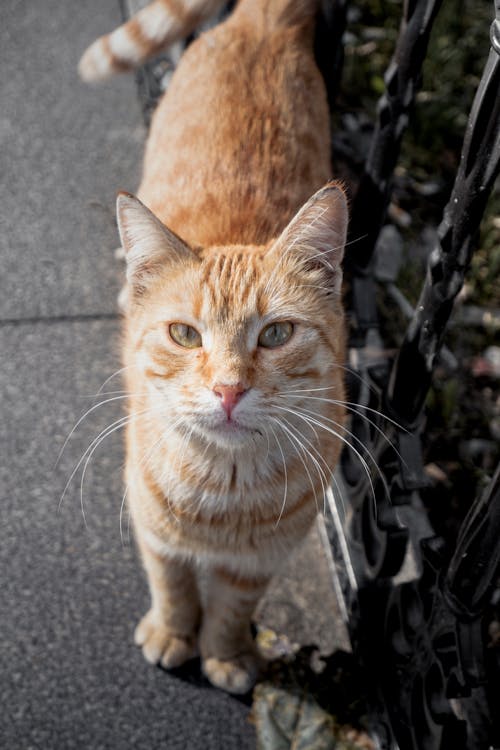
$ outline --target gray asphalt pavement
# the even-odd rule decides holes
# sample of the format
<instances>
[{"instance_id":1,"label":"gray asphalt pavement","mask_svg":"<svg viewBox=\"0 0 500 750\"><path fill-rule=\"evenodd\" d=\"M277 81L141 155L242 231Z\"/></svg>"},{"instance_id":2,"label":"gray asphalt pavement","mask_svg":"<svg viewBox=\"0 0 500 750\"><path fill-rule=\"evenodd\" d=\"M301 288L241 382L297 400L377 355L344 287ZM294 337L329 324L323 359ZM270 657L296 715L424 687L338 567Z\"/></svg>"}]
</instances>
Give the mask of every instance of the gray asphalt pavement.
<instances>
[{"instance_id":1,"label":"gray asphalt pavement","mask_svg":"<svg viewBox=\"0 0 500 750\"><path fill-rule=\"evenodd\" d=\"M123 414L119 402L112 402L90 415L72 437L57 468L53 465L68 433L107 377L119 368L119 322L115 305L123 270L112 254L118 242L114 219L114 197L117 189L136 189L145 134L131 76L92 89L81 84L75 75L78 56L90 41L119 22L117 3L92 0L75 3L46 0L36 3L5 0L0 31L0 394L0 749L124 748L181 750L242 750L255 746L254 730L248 719L248 705L209 686L194 667L191 673L173 674L148 666L132 643L133 626L149 604L147 587L131 540L120 538L123 451L120 432L107 438L88 467L82 494L87 526L82 517L79 475L71 484L59 508L60 497L73 467L99 430ZM329 651L342 641L342 632L334 627L336 612L327 569L317 542L313 538L282 580L276 582L261 609L261 621L305 642L317 641Z\"/></svg>"}]
</instances>

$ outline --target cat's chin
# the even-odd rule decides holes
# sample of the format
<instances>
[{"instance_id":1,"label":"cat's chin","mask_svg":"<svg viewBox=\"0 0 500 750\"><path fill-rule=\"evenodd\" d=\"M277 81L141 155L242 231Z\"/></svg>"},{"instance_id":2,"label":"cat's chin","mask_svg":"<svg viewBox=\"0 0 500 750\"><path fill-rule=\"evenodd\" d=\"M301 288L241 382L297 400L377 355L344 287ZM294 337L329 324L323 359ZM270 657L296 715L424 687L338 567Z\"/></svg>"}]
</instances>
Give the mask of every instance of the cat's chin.
<instances>
[{"instance_id":1,"label":"cat's chin","mask_svg":"<svg viewBox=\"0 0 500 750\"><path fill-rule=\"evenodd\" d=\"M262 438L262 432L255 428L251 428L232 420L228 420L212 425L203 425L200 430L205 438L211 442L225 448L240 449L253 445Z\"/></svg>"}]
</instances>

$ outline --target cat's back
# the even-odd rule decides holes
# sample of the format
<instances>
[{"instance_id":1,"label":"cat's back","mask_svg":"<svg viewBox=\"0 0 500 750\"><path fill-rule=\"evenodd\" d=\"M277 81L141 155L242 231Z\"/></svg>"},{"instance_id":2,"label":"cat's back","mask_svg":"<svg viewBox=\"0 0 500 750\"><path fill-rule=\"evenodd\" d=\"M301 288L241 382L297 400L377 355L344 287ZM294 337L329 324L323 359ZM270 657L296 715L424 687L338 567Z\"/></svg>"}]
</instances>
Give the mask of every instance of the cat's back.
<instances>
[{"instance_id":1,"label":"cat's back","mask_svg":"<svg viewBox=\"0 0 500 750\"><path fill-rule=\"evenodd\" d=\"M307 197L329 179L329 120L324 85L314 60L312 45L312 26L315 4L302 0L272 0L268 3L244 0L228 21L202 36L188 48L154 117L146 152L140 197L161 219L193 245L215 245L232 243L263 244L277 234ZM291 13L300 6L302 15L298 22Z\"/></svg>"}]
</instances>

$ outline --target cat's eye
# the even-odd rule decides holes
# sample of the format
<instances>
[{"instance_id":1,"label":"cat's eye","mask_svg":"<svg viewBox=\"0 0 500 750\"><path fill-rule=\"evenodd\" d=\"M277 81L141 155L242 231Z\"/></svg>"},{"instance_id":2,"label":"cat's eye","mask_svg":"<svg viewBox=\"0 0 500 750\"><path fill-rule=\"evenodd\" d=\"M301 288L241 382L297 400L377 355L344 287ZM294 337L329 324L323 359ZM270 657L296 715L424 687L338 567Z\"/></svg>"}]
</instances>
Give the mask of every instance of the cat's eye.
<instances>
[{"instance_id":1,"label":"cat's eye","mask_svg":"<svg viewBox=\"0 0 500 750\"><path fill-rule=\"evenodd\" d=\"M202 346L202 339L200 333L192 326L182 323L171 323L169 326L169 333L174 342L185 348L198 348Z\"/></svg>"},{"instance_id":2,"label":"cat's eye","mask_svg":"<svg viewBox=\"0 0 500 750\"><path fill-rule=\"evenodd\" d=\"M292 335L294 328L293 324L289 322L276 322L270 324L263 329L260 334L258 340L258 345L267 348L273 348L278 347L286 343Z\"/></svg>"}]
</instances>

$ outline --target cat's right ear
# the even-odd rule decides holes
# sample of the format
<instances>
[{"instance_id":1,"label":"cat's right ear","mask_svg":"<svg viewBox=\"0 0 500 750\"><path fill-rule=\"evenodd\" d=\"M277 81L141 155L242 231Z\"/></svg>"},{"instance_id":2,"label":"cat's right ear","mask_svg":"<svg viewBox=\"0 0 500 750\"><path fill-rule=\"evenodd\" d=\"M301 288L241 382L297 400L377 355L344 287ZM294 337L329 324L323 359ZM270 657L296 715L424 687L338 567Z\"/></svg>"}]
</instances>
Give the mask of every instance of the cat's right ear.
<instances>
[{"instance_id":1,"label":"cat's right ear","mask_svg":"<svg viewBox=\"0 0 500 750\"><path fill-rule=\"evenodd\" d=\"M175 233L170 230L137 198L131 194L124 192L119 192L117 199L117 220L122 246L125 252L127 264L127 279L129 283L136 292L142 292L155 277L160 269L171 264L190 262L196 261L197 257L193 251Z\"/></svg>"},{"instance_id":2,"label":"cat's right ear","mask_svg":"<svg viewBox=\"0 0 500 750\"><path fill-rule=\"evenodd\" d=\"M341 183L331 182L316 192L299 211L284 230L276 242L272 251L276 252L282 260L287 259L299 264L303 269L319 271L324 278L324 285L335 294L340 294L342 278L341 264L345 248L348 222L348 208L346 195Z\"/></svg>"}]
</instances>

